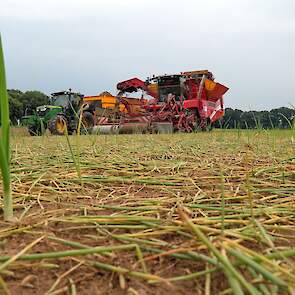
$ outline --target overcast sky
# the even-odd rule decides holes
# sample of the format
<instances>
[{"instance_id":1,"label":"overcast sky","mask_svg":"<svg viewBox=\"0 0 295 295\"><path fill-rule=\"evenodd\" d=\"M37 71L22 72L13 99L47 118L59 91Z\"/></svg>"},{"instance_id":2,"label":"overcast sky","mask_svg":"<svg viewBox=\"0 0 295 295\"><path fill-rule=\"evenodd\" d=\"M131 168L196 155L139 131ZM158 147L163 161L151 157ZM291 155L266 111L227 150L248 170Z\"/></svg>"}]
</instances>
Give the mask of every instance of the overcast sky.
<instances>
[{"instance_id":1,"label":"overcast sky","mask_svg":"<svg viewBox=\"0 0 295 295\"><path fill-rule=\"evenodd\" d=\"M224 97L226 106L245 110L254 109L267 109L295 104L295 0L136 0L1 0L0 11L0 29L5 52L8 87L24 90L40 90L48 94L55 91L71 88L86 95L94 95L106 90L114 93L116 82L137 76L142 79L153 74L176 73L187 70L208 69L213 72L217 81L228 86L230 90Z\"/></svg>"}]
</instances>

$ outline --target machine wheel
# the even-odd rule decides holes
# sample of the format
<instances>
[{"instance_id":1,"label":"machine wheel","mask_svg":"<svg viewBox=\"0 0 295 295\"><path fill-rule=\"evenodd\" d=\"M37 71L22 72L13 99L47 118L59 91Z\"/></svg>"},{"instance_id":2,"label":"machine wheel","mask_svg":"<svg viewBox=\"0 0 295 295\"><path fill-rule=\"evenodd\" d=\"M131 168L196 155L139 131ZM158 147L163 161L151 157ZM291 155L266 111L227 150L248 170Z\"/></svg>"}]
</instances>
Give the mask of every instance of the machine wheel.
<instances>
[{"instance_id":1,"label":"machine wheel","mask_svg":"<svg viewBox=\"0 0 295 295\"><path fill-rule=\"evenodd\" d=\"M45 124L41 121L33 125L28 125L27 127L28 133L32 136L39 136L44 134L46 130L47 126L46 124Z\"/></svg>"},{"instance_id":2,"label":"machine wheel","mask_svg":"<svg viewBox=\"0 0 295 295\"><path fill-rule=\"evenodd\" d=\"M66 134L67 126L67 120L65 116L63 115L58 115L50 121L48 127L51 133L51 134L56 135L64 135Z\"/></svg>"},{"instance_id":3,"label":"machine wheel","mask_svg":"<svg viewBox=\"0 0 295 295\"><path fill-rule=\"evenodd\" d=\"M41 135L40 132L39 128L36 126L31 125L27 127L27 129L30 135L32 136L36 136Z\"/></svg>"},{"instance_id":4,"label":"machine wheel","mask_svg":"<svg viewBox=\"0 0 295 295\"><path fill-rule=\"evenodd\" d=\"M212 130L213 128L212 123L211 125L210 119L207 119L202 126L202 131L207 131L207 132Z\"/></svg>"},{"instance_id":5,"label":"machine wheel","mask_svg":"<svg viewBox=\"0 0 295 295\"><path fill-rule=\"evenodd\" d=\"M206 131L212 131L213 127L211 123L206 126Z\"/></svg>"},{"instance_id":6,"label":"machine wheel","mask_svg":"<svg viewBox=\"0 0 295 295\"><path fill-rule=\"evenodd\" d=\"M94 120L93 116L90 112L86 111L84 111L82 115L81 130L80 132L83 134L87 134L90 129L94 127Z\"/></svg>"}]
</instances>

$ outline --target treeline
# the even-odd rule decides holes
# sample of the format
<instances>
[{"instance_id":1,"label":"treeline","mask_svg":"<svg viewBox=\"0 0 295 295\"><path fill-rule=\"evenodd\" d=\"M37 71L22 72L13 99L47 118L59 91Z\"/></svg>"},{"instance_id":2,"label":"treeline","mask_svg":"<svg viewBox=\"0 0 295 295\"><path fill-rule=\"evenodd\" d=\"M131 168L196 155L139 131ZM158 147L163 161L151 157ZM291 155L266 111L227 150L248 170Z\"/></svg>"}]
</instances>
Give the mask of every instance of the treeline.
<instances>
[{"instance_id":1,"label":"treeline","mask_svg":"<svg viewBox=\"0 0 295 295\"><path fill-rule=\"evenodd\" d=\"M215 127L217 128L234 129L232 128L251 129L269 129L278 128L282 129L293 128L295 123L295 109L283 107L265 111L243 111L238 109L226 108L225 110L225 114L222 119L215 123Z\"/></svg>"},{"instance_id":2,"label":"treeline","mask_svg":"<svg viewBox=\"0 0 295 295\"><path fill-rule=\"evenodd\" d=\"M23 116L29 114L33 114L33 113L37 106L44 105L49 103L49 97L45 94L39 91L29 91L23 92L19 90L11 89L12 90L8 90L9 101L10 117L12 124L17 124L19 119Z\"/></svg>"},{"instance_id":3,"label":"treeline","mask_svg":"<svg viewBox=\"0 0 295 295\"><path fill-rule=\"evenodd\" d=\"M251 129L260 128L264 129L279 128L289 128L295 124L295 109L283 107L265 111L243 111L238 109L226 108L224 117L213 125L218 128L234 129L232 128ZM32 114L37 106L49 104L49 97L45 94L39 91L29 91L23 92L19 90L12 89L8 91L9 98L10 116L12 124L17 124L22 116Z\"/></svg>"}]
</instances>

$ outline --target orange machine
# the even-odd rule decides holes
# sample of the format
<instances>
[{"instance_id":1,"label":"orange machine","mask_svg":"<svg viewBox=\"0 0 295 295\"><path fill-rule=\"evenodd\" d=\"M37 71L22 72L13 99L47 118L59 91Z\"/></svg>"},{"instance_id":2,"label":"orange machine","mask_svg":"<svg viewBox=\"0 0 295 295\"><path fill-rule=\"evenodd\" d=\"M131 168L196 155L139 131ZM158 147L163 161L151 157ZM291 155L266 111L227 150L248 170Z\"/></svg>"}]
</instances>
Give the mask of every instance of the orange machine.
<instances>
[{"instance_id":1,"label":"orange machine","mask_svg":"<svg viewBox=\"0 0 295 295\"><path fill-rule=\"evenodd\" d=\"M141 109L141 106L145 103L145 99L132 98L126 97L120 97L120 103L117 97L113 95L106 91L96 96L84 96L83 101L84 104L91 105L95 105L95 106L100 108L101 109L110 110L114 110L118 108L118 111L125 113L140 113ZM126 101L127 102L130 109L128 110L126 106L127 104L122 103L122 101Z\"/></svg>"}]
</instances>

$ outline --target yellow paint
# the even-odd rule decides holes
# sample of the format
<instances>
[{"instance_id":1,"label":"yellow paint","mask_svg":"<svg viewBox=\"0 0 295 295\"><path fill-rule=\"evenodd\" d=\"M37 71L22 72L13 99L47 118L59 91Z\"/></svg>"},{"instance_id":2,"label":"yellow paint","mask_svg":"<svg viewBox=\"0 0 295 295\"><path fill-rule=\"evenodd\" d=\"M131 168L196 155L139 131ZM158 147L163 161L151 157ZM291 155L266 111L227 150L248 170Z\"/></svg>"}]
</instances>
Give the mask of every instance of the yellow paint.
<instances>
[{"instance_id":1,"label":"yellow paint","mask_svg":"<svg viewBox=\"0 0 295 295\"><path fill-rule=\"evenodd\" d=\"M84 103L90 103L96 101L101 101L102 107L102 108L107 109L115 109L117 104L117 100L115 96L105 95L100 95L96 96L89 96L84 97L83 102ZM140 107L141 103L140 104L140 99L134 98L121 97L127 101L130 107L132 112L136 112L140 111ZM127 112L126 108L125 108L124 104L120 104L118 109L122 112Z\"/></svg>"},{"instance_id":2,"label":"yellow paint","mask_svg":"<svg viewBox=\"0 0 295 295\"><path fill-rule=\"evenodd\" d=\"M216 85L216 83L208 79L206 79L205 82L205 89L209 91L215 90L214 89Z\"/></svg>"},{"instance_id":3,"label":"yellow paint","mask_svg":"<svg viewBox=\"0 0 295 295\"><path fill-rule=\"evenodd\" d=\"M147 86L150 92L154 94L156 97L158 94L158 85L157 83L153 83L151 84L150 84Z\"/></svg>"},{"instance_id":4,"label":"yellow paint","mask_svg":"<svg viewBox=\"0 0 295 295\"><path fill-rule=\"evenodd\" d=\"M64 133L65 131L66 125L64 121L60 119L56 121L56 130L60 133Z\"/></svg>"}]
</instances>

